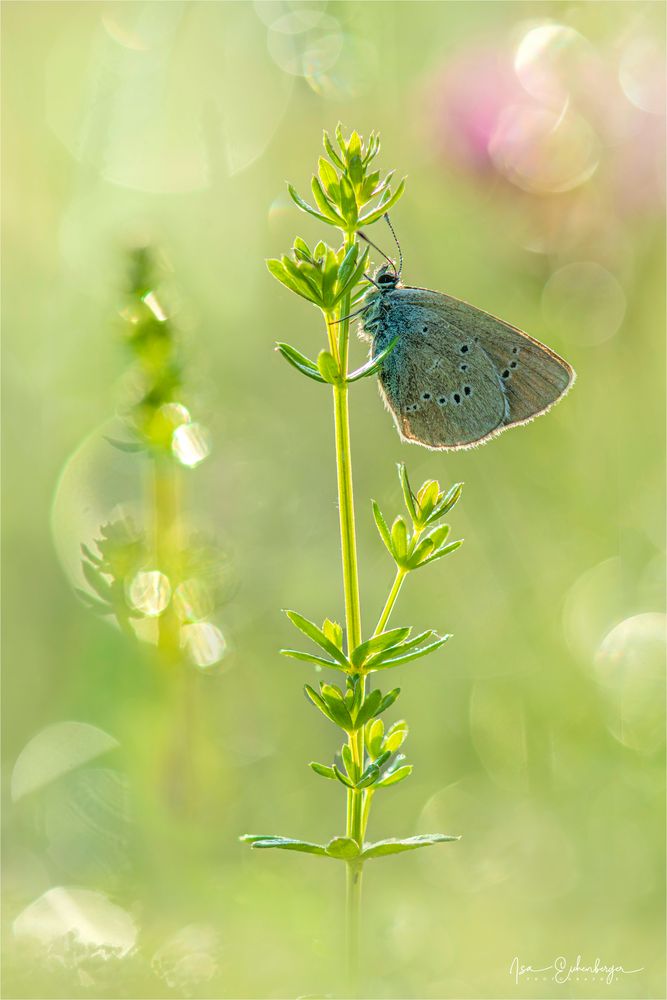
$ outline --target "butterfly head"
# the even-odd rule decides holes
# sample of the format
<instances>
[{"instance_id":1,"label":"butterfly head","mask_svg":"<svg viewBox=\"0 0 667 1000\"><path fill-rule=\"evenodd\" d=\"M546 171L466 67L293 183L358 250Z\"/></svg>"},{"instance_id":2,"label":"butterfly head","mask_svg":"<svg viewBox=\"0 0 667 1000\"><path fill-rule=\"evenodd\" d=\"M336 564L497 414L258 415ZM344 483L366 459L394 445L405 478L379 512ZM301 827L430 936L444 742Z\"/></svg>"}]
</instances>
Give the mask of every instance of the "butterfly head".
<instances>
[{"instance_id":1,"label":"butterfly head","mask_svg":"<svg viewBox=\"0 0 667 1000\"><path fill-rule=\"evenodd\" d=\"M387 264L383 264L378 270L375 275L374 280L376 285L381 292L391 291L397 287L399 280L399 275L394 266Z\"/></svg>"}]
</instances>

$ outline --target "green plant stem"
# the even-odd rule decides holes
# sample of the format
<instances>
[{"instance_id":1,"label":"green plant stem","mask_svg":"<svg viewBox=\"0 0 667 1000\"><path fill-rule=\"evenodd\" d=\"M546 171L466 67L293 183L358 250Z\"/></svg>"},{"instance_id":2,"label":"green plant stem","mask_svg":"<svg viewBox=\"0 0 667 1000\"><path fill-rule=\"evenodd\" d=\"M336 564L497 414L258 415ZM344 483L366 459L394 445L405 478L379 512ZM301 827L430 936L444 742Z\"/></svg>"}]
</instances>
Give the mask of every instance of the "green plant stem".
<instances>
[{"instance_id":1,"label":"green plant stem","mask_svg":"<svg viewBox=\"0 0 667 1000\"><path fill-rule=\"evenodd\" d=\"M409 570L399 566L396 573L393 583L384 607L375 629L374 635L381 633L386 627L392 611L394 607L405 579L408 574ZM413 548L417 543L424 529L415 529L413 540Z\"/></svg>"},{"instance_id":2,"label":"green plant stem","mask_svg":"<svg viewBox=\"0 0 667 1000\"><path fill-rule=\"evenodd\" d=\"M397 599L408 570L398 567L392 586L383 610L375 629L374 635L381 633L385 628Z\"/></svg>"},{"instance_id":3,"label":"green plant stem","mask_svg":"<svg viewBox=\"0 0 667 1000\"><path fill-rule=\"evenodd\" d=\"M333 386L337 477L347 643L348 653L362 641L361 615L353 493L347 376L349 343L349 318L343 319L339 326L337 343L332 318L327 317L327 326L332 353L338 361L341 380ZM348 980L351 996L358 994L362 864L351 860L347 865L346 894L346 943ZM364 795L362 790L350 789L347 796L346 832L362 847L363 842ZM359 774L364 770L364 754L363 731L357 731L349 735L349 746ZM347 318L350 310L350 294L342 299L340 315ZM345 240L346 251L355 242L355 233L347 233ZM365 689L365 679L362 675L359 682L363 699Z\"/></svg>"},{"instance_id":4,"label":"green plant stem","mask_svg":"<svg viewBox=\"0 0 667 1000\"><path fill-rule=\"evenodd\" d=\"M153 525L156 568L168 578L171 587L173 587L172 577L174 569L175 553L178 549L178 536L180 532L180 511L181 505L179 473L171 456L156 455L153 461ZM158 619L158 647L163 657L172 663L179 658L179 645L178 622L171 602Z\"/></svg>"},{"instance_id":5,"label":"green plant stem","mask_svg":"<svg viewBox=\"0 0 667 1000\"><path fill-rule=\"evenodd\" d=\"M346 878L346 920L347 940L348 986L350 996L354 998L359 996L359 983L361 924L361 894L363 865L359 862L349 861L347 865Z\"/></svg>"}]
</instances>

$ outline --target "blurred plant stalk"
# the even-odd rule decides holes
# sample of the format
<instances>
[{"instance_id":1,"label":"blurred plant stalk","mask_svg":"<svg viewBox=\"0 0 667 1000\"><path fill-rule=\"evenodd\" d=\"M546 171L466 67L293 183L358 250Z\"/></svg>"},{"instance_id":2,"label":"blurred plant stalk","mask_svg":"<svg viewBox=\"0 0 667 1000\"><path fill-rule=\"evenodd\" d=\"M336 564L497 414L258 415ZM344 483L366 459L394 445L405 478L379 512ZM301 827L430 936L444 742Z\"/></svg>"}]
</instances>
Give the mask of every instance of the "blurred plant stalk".
<instances>
[{"instance_id":1,"label":"blurred plant stalk","mask_svg":"<svg viewBox=\"0 0 667 1000\"><path fill-rule=\"evenodd\" d=\"M160 685L168 692L167 727L169 745L163 765L165 798L170 808L186 816L194 813L198 797L196 766L198 733L196 695L196 667L210 667L215 661L217 628L207 619L221 599L220 582L221 563L214 569L219 552L212 546L187 536L183 507L184 476L209 453L204 429L193 421L183 401L186 397L183 359L178 332L168 314L156 277L156 254L146 246L131 251L127 299L121 312L124 337L132 362L125 379L127 397L121 411L126 440L109 440L114 447L137 455L147 468L141 526L135 525L130 515L122 514L110 524L101 525L96 553L84 546L83 573L96 595L82 594L87 603L102 614L112 613L126 633L151 641L156 647ZM185 640L191 630L209 641L191 655ZM225 651L220 633L220 655Z\"/></svg>"}]
</instances>

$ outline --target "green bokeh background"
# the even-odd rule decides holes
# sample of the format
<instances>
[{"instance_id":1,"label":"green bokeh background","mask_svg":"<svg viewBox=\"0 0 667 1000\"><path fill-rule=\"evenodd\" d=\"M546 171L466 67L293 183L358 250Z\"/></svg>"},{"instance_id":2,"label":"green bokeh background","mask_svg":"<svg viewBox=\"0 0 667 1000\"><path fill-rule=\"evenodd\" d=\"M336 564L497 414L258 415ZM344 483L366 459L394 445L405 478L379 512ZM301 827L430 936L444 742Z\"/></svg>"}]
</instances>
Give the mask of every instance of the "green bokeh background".
<instances>
[{"instance_id":1,"label":"green bokeh background","mask_svg":"<svg viewBox=\"0 0 667 1000\"><path fill-rule=\"evenodd\" d=\"M663 5L561 3L332 3L291 5L312 15L315 35L291 35L273 25L287 3L5 3L3 10L4 607L4 996L283 997L341 993L343 866L280 852L251 853L236 838L246 830L325 840L343 831L343 792L309 772L309 759L330 760L337 736L300 693L312 671L276 655L294 642L282 606L300 609L307 617L342 617L331 404L325 389L299 377L271 349L277 338L314 355L325 344L318 313L275 283L263 259L286 251L297 232L309 240L332 236L289 204L284 180L305 192L316 164L322 128L379 129L383 139L381 166L408 175L408 190L393 215L405 255L405 282L445 290L504 317L551 345L577 368L573 393L548 416L482 448L452 455L401 443L370 380L352 392L353 458L365 624L379 614L392 573L372 523L370 497L391 515L401 506L394 464L405 461L413 479L465 480L464 498L451 517L455 537L466 537L462 551L408 580L395 621L455 633L437 655L409 666L397 678L410 728L411 781L376 798L370 837L461 833L462 841L368 865L365 886L365 995L382 997L663 997L664 202L660 199L662 117L654 110L634 109L657 134L653 147L643 133L599 141L595 171L570 191L526 190L487 164L480 170L453 154L433 97L467 52L510 58L524 32L548 18L586 39L555 58L582 111L603 67L614 75L627 40L664 38ZM185 473L188 516L214 530L228 553L232 586L219 620L230 651L217 671L161 670L149 647L128 639L79 605L63 560L76 563L86 498L51 517L57 487L88 438L82 474L100 504L141 495L142 459L106 454L101 430L116 409L126 360L116 321L127 263L124 246L148 235L168 261L190 368L190 405L210 428L213 450L201 468ZM51 886L82 887L101 893L131 914L139 929L137 953L77 969L52 964L43 948L15 938L13 920ZM111 793L95 784L98 809L90 823L76 769L17 802L11 802L9 780L21 749L48 724L85 721L111 735L119 747L82 770L107 769ZM513 982L511 960L546 966L558 955L643 970L610 983ZM184 926L201 942L177 976L160 975L151 957ZM301 39L324 35L319 57L329 57L343 31L343 52L330 72L317 73L317 58L299 62ZM573 264L579 297L554 276ZM619 87L600 102L633 110ZM599 318L615 300L621 313L608 331ZM581 71L581 53L595 52L594 72ZM373 234L392 253L390 235L378 225ZM633 146L640 170L621 161Z\"/></svg>"}]
</instances>

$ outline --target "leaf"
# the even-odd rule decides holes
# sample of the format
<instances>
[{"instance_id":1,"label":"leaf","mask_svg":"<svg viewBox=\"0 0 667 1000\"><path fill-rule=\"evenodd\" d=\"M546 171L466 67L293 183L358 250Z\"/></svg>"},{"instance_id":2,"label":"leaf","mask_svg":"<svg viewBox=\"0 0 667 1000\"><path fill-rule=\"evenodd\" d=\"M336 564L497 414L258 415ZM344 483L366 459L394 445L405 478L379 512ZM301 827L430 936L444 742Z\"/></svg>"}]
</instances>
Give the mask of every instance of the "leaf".
<instances>
[{"instance_id":1,"label":"leaf","mask_svg":"<svg viewBox=\"0 0 667 1000\"><path fill-rule=\"evenodd\" d=\"M348 788L355 788L354 784L347 776L342 773L338 767L334 763L333 768L336 778L344 785Z\"/></svg>"},{"instance_id":2,"label":"leaf","mask_svg":"<svg viewBox=\"0 0 667 1000\"><path fill-rule=\"evenodd\" d=\"M102 602L86 591L80 588L75 588L75 593L85 602L89 609L103 615L107 615L113 613L113 609L112 605Z\"/></svg>"},{"instance_id":3,"label":"leaf","mask_svg":"<svg viewBox=\"0 0 667 1000\"><path fill-rule=\"evenodd\" d=\"M409 732L409 726L405 720L399 720L392 725L387 732L383 745L383 747L393 753L399 749L407 737Z\"/></svg>"},{"instance_id":4,"label":"leaf","mask_svg":"<svg viewBox=\"0 0 667 1000\"><path fill-rule=\"evenodd\" d=\"M375 669L388 669L411 661L429 654L442 646L452 636L448 634L439 638L439 640L421 648L415 649L405 654L384 661L376 666Z\"/></svg>"},{"instance_id":5,"label":"leaf","mask_svg":"<svg viewBox=\"0 0 667 1000\"><path fill-rule=\"evenodd\" d=\"M347 775L353 783L357 780L358 776L357 767L354 760L352 749L348 742L341 747L341 755Z\"/></svg>"},{"instance_id":6,"label":"leaf","mask_svg":"<svg viewBox=\"0 0 667 1000\"><path fill-rule=\"evenodd\" d=\"M360 849L358 844L353 838L347 837L339 837L331 839L326 846L326 852L328 856L337 859L347 860L357 857L360 853Z\"/></svg>"},{"instance_id":7,"label":"leaf","mask_svg":"<svg viewBox=\"0 0 667 1000\"><path fill-rule=\"evenodd\" d=\"M374 519L380 536L391 555L394 556L394 552L389 529L380 509L375 500L372 500L372 507Z\"/></svg>"},{"instance_id":8,"label":"leaf","mask_svg":"<svg viewBox=\"0 0 667 1000\"><path fill-rule=\"evenodd\" d=\"M463 543L464 539L459 539L437 550L427 559L420 565L425 566L440 558L447 555L461 547Z\"/></svg>"},{"instance_id":9,"label":"leaf","mask_svg":"<svg viewBox=\"0 0 667 1000\"><path fill-rule=\"evenodd\" d=\"M298 194L291 184L288 184L288 190L291 197L297 206L303 211L318 219L318 220L330 225L335 225L332 220L306 203Z\"/></svg>"},{"instance_id":10,"label":"leaf","mask_svg":"<svg viewBox=\"0 0 667 1000\"><path fill-rule=\"evenodd\" d=\"M334 661L312 654L305 652L289 649L280 649L279 654L300 660L314 663L320 666L328 667L332 669L343 670L342 666Z\"/></svg>"},{"instance_id":11,"label":"leaf","mask_svg":"<svg viewBox=\"0 0 667 1000\"><path fill-rule=\"evenodd\" d=\"M353 274L344 287L339 290L334 299L334 305L340 300L347 291L354 288L361 279L367 266L370 250L368 247L359 261ZM361 291L365 294L365 288Z\"/></svg>"},{"instance_id":12,"label":"leaf","mask_svg":"<svg viewBox=\"0 0 667 1000\"><path fill-rule=\"evenodd\" d=\"M413 772L413 765L404 765L394 770L393 770L384 777L379 780L376 784L377 788L390 786L398 783L408 777Z\"/></svg>"},{"instance_id":13,"label":"leaf","mask_svg":"<svg viewBox=\"0 0 667 1000\"><path fill-rule=\"evenodd\" d=\"M382 699L381 693L379 689L373 689L367 696L362 705L354 720L354 728L358 729L365 725L370 719L374 717L378 709Z\"/></svg>"},{"instance_id":14,"label":"leaf","mask_svg":"<svg viewBox=\"0 0 667 1000\"><path fill-rule=\"evenodd\" d=\"M373 669L377 663L381 663L388 655L393 656L405 652L418 646L429 639L436 634L433 630L427 630L400 644L400 646L388 653L383 652L369 659L365 665L366 672Z\"/></svg>"},{"instance_id":15,"label":"leaf","mask_svg":"<svg viewBox=\"0 0 667 1000\"><path fill-rule=\"evenodd\" d=\"M312 379L321 383L325 382L314 362L313 362L290 345L282 342L277 342L276 347L282 356L295 368L303 374Z\"/></svg>"},{"instance_id":16,"label":"leaf","mask_svg":"<svg viewBox=\"0 0 667 1000\"><path fill-rule=\"evenodd\" d=\"M408 543L407 528L405 522L402 517L398 516L393 523L391 530L391 535L392 551L397 563L402 563L406 560Z\"/></svg>"},{"instance_id":17,"label":"leaf","mask_svg":"<svg viewBox=\"0 0 667 1000\"><path fill-rule=\"evenodd\" d=\"M337 226L344 225L344 220L336 210L330 201L322 186L321 182L317 176L313 176L311 183L311 188L317 205L320 211L328 218L329 222Z\"/></svg>"},{"instance_id":18,"label":"leaf","mask_svg":"<svg viewBox=\"0 0 667 1000\"><path fill-rule=\"evenodd\" d=\"M383 697L377 712L376 716L381 714L397 700L401 689L397 687L393 689L385 695Z\"/></svg>"},{"instance_id":19,"label":"leaf","mask_svg":"<svg viewBox=\"0 0 667 1000\"><path fill-rule=\"evenodd\" d=\"M316 269L305 264L297 265L288 255L282 255L281 262L286 272L296 284L298 288L302 289L301 293L303 297L307 298L321 308L323 304L323 298L319 282L319 273Z\"/></svg>"},{"instance_id":20,"label":"leaf","mask_svg":"<svg viewBox=\"0 0 667 1000\"><path fill-rule=\"evenodd\" d=\"M129 453L137 453L146 450L145 445L138 442L131 442L118 440L107 436L105 436L105 440L111 445L118 450Z\"/></svg>"},{"instance_id":21,"label":"leaf","mask_svg":"<svg viewBox=\"0 0 667 1000\"><path fill-rule=\"evenodd\" d=\"M327 851L324 846L296 839L277 836L272 836L264 837L257 835L244 835L239 838L242 842L249 843L253 849L279 849L327 856Z\"/></svg>"},{"instance_id":22,"label":"leaf","mask_svg":"<svg viewBox=\"0 0 667 1000\"><path fill-rule=\"evenodd\" d=\"M328 194L335 200L339 194L339 182L338 175L333 167L324 157L320 157L318 163L318 172L323 186Z\"/></svg>"},{"instance_id":23,"label":"leaf","mask_svg":"<svg viewBox=\"0 0 667 1000\"><path fill-rule=\"evenodd\" d=\"M331 642L320 628L297 612L289 610L285 612L287 616L294 625L314 642L319 645L335 660L348 670L351 666L350 662L340 649Z\"/></svg>"},{"instance_id":24,"label":"leaf","mask_svg":"<svg viewBox=\"0 0 667 1000\"><path fill-rule=\"evenodd\" d=\"M450 489L440 502L438 503L429 520L432 522L447 514L451 510L461 497L464 483L456 483Z\"/></svg>"},{"instance_id":25,"label":"leaf","mask_svg":"<svg viewBox=\"0 0 667 1000\"><path fill-rule=\"evenodd\" d=\"M418 544L408 559L408 565L410 569L416 569L424 562L433 551L435 547L433 539L429 537L424 537Z\"/></svg>"},{"instance_id":26,"label":"leaf","mask_svg":"<svg viewBox=\"0 0 667 1000\"><path fill-rule=\"evenodd\" d=\"M398 473L407 509L414 524L418 522L417 512L415 506L415 497L410 485L406 467L404 463L398 463Z\"/></svg>"},{"instance_id":27,"label":"leaf","mask_svg":"<svg viewBox=\"0 0 667 1000\"><path fill-rule=\"evenodd\" d=\"M353 243L348 249L338 269L337 278L338 283L341 289L345 289L355 269L357 262L359 248L357 243Z\"/></svg>"},{"instance_id":28,"label":"leaf","mask_svg":"<svg viewBox=\"0 0 667 1000\"><path fill-rule=\"evenodd\" d=\"M333 767L312 761L308 764L316 774L329 779L336 780L336 776Z\"/></svg>"},{"instance_id":29,"label":"leaf","mask_svg":"<svg viewBox=\"0 0 667 1000\"><path fill-rule=\"evenodd\" d=\"M113 595L111 586L104 578L98 570L89 562L82 560L81 566L85 579L94 590L100 598L111 603Z\"/></svg>"},{"instance_id":30,"label":"leaf","mask_svg":"<svg viewBox=\"0 0 667 1000\"><path fill-rule=\"evenodd\" d=\"M441 843L459 840L460 837L441 834L426 834L403 839L392 838L367 845L361 855L363 860L409 851Z\"/></svg>"},{"instance_id":31,"label":"leaf","mask_svg":"<svg viewBox=\"0 0 667 1000\"><path fill-rule=\"evenodd\" d=\"M381 367L384 361L394 348L397 343L399 338L395 337L388 346L377 355L365 364L348 375L347 382L355 382L364 378L370 377L376 373Z\"/></svg>"},{"instance_id":32,"label":"leaf","mask_svg":"<svg viewBox=\"0 0 667 1000\"><path fill-rule=\"evenodd\" d=\"M384 735L384 724L381 720L376 718L368 727L365 734L365 742L370 755L375 760L381 752Z\"/></svg>"},{"instance_id":33,"label":"leaf","mask_svg":"<svg viewBox=\"0 0 667 1000\"><path fill-rule=\"evenodd\" d=\"M341 728L349 732L355 728L352 719L343 699L343 695L338 688L332 685L324 684L320 684L320 693L329 711L330 716L336 723Z\"/></svg>"},{"instance_id":34,"label":"leaf","mask_svg":"<svg viewBox=\"0 0 667 1000\"><path fill-rule=\"evenodd\" d=\"M323 142L325 150L332 161L339 169L344 170L345 166L343 162L334 148L328 134L325 130L323 136Z\"/></svg>"},{"instance_id":35,"label":"leaf","mask_svg":"<svg viewBox=\"0 0 667 1000\"><path fill-rule=\"evenodd\" d=\"M340 374L338 365L330 352L323 350L318 354L317 365L318 369L324 381L333 385L340 381Z\"/></svg>"},{"instance_id":36,"label":"leaf","mask_svg":"<svg viewBox=\"0 0 667 1000\"><path fill-rule=\"evenodd\" d=\"M365 770L356 784L357 789L363 789L368 787L376 782L379 776L380 768L377 763L372 762Z\"/></svg>"},{"instance_id":37,"label":"leaf","mask_svg":"<svg viewBox=\"0 0 667 1000\"><path fill-rule=\"evenodd\" d=\"M404 192L405 186L405 177L400 183L395 192L385 199L385 194L389 193L387 188L377 208L362 216L359 220L359 224L368 226L378 220L392 208L400 198Z\"/></svg>"},{"instance_id":38,"label":"leaf","mask_svg":"<svg viewBox=\"0 0 667 1000\"><path fill-rule=\"evenodd\" d=\"M344 225L350 229L356 228L358 217L358 210L354 190L350 182L344 174L340 181L341 208L344 218Z\"/></svg>"},{"instance_id":39,"label":"leaf","mask_svg":"<svg viewBox=\"0 0 667 1000\"><path fill-rule=\"evenodd\" d=\"M398 627L386 631L372 637L359 645L351 652L350 659L354 666L360 668L366 660L377 653L398 645L409 636L412 627Z\"/></svg>"},{"instance_id":40,"label":"leaf","mask_svg":"<svg viewBox=\"0 0 667 1000\"><path fill-rule=\"evenodd\" d=\"M310 700L330 721L334 721L330 714L328 706L322 697L310 685L306 684L304 686L304 690L307 696Z\"/></svg>"},{"instance_id":41,"label":"leaf","mask_svg":"<svg viewBox=\"0 0 667 1000\"><path fill-rule=\"evenodd\" d=\"M300 282L295 281L291 274L285 267L281 260L273 259L267 259L266 264L268 269L272 275L290 290L314 304L319 305L319 300L315 298L310 290L309 286L304 287Z\"/></svg>"},{"instance_id":42,"label":"leaf","mask_svg":"<svg viewBox=\"0 0 667 1000\"><path fill-rule=\"evenodd\" d=\"M327 618L323 621L322 630L327 637L340 649L342 649L343 637L342 625Z\"/></svg>"}]
</instances>

